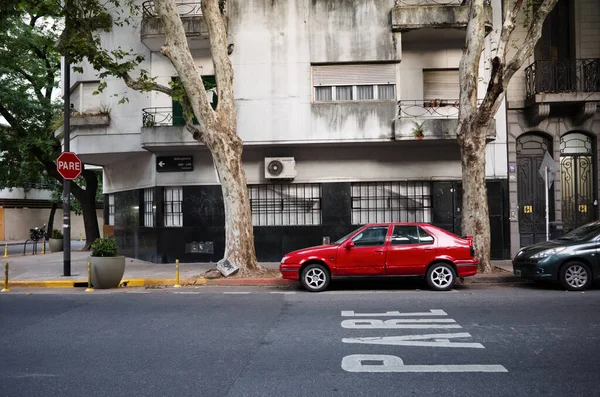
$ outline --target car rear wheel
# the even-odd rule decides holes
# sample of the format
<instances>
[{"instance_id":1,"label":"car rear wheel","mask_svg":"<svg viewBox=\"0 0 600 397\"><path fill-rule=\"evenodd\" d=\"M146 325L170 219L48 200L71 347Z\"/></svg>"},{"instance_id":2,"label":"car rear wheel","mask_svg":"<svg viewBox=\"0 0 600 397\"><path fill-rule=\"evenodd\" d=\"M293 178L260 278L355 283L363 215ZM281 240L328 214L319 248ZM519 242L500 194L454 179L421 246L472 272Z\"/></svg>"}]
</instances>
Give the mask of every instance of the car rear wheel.
<instances>
[{"instance_id":1,"label":"car rear wheel","mask_svg":"<svg viewBox=\"0 0 600 397\"><path fill-rule=\"evenodd\" d=\"M454 286L456 278L455 272L451 265L444 263L438 263L431 266L428 271L426 277L428 286L433 290L440 291L445 291L450 290Z\"/></svg>"},{"instance_id":2,"label":"car rear wheel","mask_svg":"<svg viewBox=\"0 0 600 397\"><path fill-rule=\"evenodd\" d=\"M307 290L311 292L318 292L322 291L326 289L330 282L330 274L327 268L320 264L311 264L306 267L302 272L301 277L301 283L303 287Z\"/></svg>"},{"instance_id":3,"label":"car rear wheel","mask_svg":"<svg viewBox=\"0 0 600 397\"><path fill-rule=\"evenodd\" d=\"M564 288L571 291L581 291L587 289L591 283L592 279L592 275L590 269L586 264L579 262L570 262L561 268L559 277L559 281Z\"/></svg>"}]
</instances>

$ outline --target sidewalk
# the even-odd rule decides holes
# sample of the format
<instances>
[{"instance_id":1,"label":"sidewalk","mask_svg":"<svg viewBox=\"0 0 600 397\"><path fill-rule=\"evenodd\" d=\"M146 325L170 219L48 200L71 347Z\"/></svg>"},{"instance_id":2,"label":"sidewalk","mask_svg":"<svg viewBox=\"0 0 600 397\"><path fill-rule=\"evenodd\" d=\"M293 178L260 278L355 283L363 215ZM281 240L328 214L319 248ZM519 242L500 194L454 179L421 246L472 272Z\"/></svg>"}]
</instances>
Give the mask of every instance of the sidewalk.
<instances>
[{"instance_id":1,"label":"sidewalk","mask_svg":"<svg viewBox=\"0 0 600 397\"><path fill-rule=\"evenodd\" d=\"M71 251L71 276L63 276L63 252L21 256L11 256L3 259L2 263L9 262L9 287L52 287L59 288L87 286L87 263L89 256L89 252ZM207 279L201 276L208 270L216 268L216 263L180 263L180 285L227 285L231 286L252 285L297 285L298 281L282 279L279 274L275 277L243 278L234 276L227 278ZM175 264L158 264L130 258L126 258L125 274L121 286L138 287L157 285L175 285ZM504 261L493 261L496 271L490 274L480 274L465 279L464 284L477 283L498 283L517 282L521 280L512 274L512 265L510 260ZM278 270L279 262L261 262L267 269Z\"/></svg>"}]
</instances>

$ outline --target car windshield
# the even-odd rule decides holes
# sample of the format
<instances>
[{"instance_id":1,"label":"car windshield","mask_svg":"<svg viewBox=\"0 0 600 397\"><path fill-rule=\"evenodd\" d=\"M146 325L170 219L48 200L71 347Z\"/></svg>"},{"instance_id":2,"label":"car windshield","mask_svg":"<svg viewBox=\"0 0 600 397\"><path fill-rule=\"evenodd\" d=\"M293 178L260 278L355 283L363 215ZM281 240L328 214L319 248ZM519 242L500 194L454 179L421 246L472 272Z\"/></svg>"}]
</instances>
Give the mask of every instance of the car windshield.
<instances>
[{"instance_id":1,"label":"car windshield","mask_svg":"<svg viewBox=\"0 0 600 397\"><path fill-rule=\"evenodd\" d=\"M340 239L332 243L334 245L338 245L340 244L348 238L358 230L361 228L359 228L354 230Z\"/></svg>"},{"instance_id":2,"label":"car windshield","mask_svg":"<svg viewBox=\"0 0 600 397\"><path fill-rule=\"evenodd\" d=\"M567 233L558 239L560 240L579 241L588 241L593 239L600 234L600 223L593 223L582 226Z\"/></svg>"}]
</instances>

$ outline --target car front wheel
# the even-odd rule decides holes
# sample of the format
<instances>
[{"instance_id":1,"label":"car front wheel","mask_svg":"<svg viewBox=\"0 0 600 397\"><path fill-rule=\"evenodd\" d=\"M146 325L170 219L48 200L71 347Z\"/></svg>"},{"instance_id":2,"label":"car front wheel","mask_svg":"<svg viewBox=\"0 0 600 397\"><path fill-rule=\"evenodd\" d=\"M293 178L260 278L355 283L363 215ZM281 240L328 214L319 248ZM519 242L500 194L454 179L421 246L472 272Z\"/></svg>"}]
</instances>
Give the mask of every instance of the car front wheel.
<instances>
[{"instance_id":1,"label":"car front wheel","mask_svg":"<svg viewBox=\"0 0 600 397\"><path fill-rule=\"evenodd\" d=\"M579 262L570 262L561 268L559 279L562 286L566 289L572 291L582 291L588 288L592 280L592 275L590 269L586 264Z\"/></svg>"},{"instance_id":2,"label":"car front wheel","mask_svg":"<svg viewBox=\"0 0 600 397\"><path fill-rule=\"evenodd\" d=\"M456 278L455 272L451 265L444 263L438 263L431 266L428 271L426 277L428 286L433 290L440 291L445 291L450 290L454 286Z\"/></svg>"},{"instance_id":3,"label":"car front wheel","mask_svg":"<svg viewBox=\"0 0 600 397\"><path fill-rule=\"evenodd\" d=\"M318 292L322 291L326 289L330 282L330 274L327 268L320 264L311 264L306 267L302 272L301 277L301 283L303 287L307 290L311 292Z\"/></svg>"}]
</instances>

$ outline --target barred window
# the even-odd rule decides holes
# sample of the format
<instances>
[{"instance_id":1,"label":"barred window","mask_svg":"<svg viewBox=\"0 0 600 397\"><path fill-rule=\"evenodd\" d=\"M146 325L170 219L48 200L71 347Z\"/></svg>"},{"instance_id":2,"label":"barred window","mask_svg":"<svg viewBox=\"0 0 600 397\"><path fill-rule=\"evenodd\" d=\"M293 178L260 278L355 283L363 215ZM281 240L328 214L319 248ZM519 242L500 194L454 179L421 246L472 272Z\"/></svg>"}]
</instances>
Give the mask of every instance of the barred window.
<instances>
[{"instance_id":1,"label":"barred window","mask_svg":"<svg viewBox=\"0 0 600 397\"><path fill-rule=\"evenodd\" d=\"M182 195L183 197L182 187L165 187L164 192L164 227L179 227L183 226Z\"/></svg>"},{"instance_id":2,"label":"barred window","mask_svg":"<svg viewBox=\"0 0 600 397\"><path fill-rule=\"evenodd\" d=\"M113 194L109 194L108 197L108 211L109 217L108 224L114 226L115 222L115 195Z\"/></svg>"},{"instance_id":3,"label":"barred window","mask_svg":"<svg viewBox=\"0 0 600 397\"><path fill-rule=\"evenodd\" d=\"M270 185L252 185L248 186L252 213L252 221L254 226L308 225L321 225L321 184L308 184Z\"/></svg>"},{"instance_id":4,"label":"barred window","mask_svg":"<svg viewBox=\"0 0 600 397\"><path fill-rule=\"evenodd\" d=\"M155 219L155 215L156 209L154 201L154 188L148 188L144 190L144 222L143 226L148 227L154 227Z\"/></svg>"},{"instance_id":5,"label":"barred window","mask_svg":"<svg viewBox=\"0 0 600 397\"><path fill-rule=\"evenodd\" d=\"M417 181L407 181L403 182L351 183L352 214L352 224L357 225L382 222L431 222L432 217L431 210L431 192L429 182Z\"/></svg>"}]
</instances>

